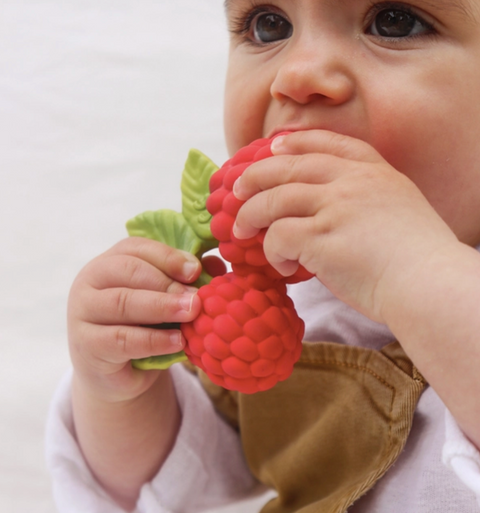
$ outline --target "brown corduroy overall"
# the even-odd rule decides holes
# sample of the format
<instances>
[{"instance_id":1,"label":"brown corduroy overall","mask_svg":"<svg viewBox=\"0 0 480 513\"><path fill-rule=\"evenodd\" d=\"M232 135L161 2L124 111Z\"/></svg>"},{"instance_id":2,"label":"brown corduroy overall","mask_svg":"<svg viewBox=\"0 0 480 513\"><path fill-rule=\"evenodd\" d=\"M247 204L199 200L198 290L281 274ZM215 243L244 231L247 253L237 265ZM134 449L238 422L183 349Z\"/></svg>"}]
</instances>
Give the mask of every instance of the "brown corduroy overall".
<instances>
[{"instance_id":1,"label":"brown corduroy overall","mask_svg":"<svg viewBox=\"0 0 480 513\"><path fill-rule=\"evenodd\" d=\"M290 378L268 391L252 395L245 395L227 391L215 385L200 371L199 378L217 409L229 422L239 429L246 458L252 472L259 481L275 489L279 497L271 501L262 509L262 513L343 513L385 474L401 453L410 431L417 402L426 383L396 341L380 351L325 342L315 343L304 343L303 353Z\"/></svg>"}]
</instances>

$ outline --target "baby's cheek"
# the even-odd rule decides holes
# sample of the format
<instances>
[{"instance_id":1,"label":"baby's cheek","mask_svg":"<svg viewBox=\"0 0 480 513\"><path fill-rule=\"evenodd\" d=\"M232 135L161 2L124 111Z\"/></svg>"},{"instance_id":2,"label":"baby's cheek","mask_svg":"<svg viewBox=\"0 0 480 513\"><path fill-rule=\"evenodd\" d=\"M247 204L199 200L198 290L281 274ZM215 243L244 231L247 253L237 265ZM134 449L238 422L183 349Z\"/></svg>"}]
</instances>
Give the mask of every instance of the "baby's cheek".
<instances>
[{"instance_id":1,"label":"baby's cheek","mask_svg":"<svg viewBox=\"0 0 480 513\"><path fill-rule=\"evenodd\" d=\"M248 145L253 141L263 137L263 119L257 114L248 115L245 109L240 108L237 106L233 105L225 110L225 121L224 126L226 143L229 155L232 156L240 149Z\"/></svg>"},{"instance_id":2,"label":"baby's cheek","mask_svg":"<svg viewBox=\"0 0 480 513\"><path fill-rule=\"evenodd\" d=\"M268 95L262 92L262 87L253 87L249 80L241 79L236 80L236 77L227 79L225 95L224 114L224 129L227 148L230 156L232 156L240 149L246 146L255 140L264 137L264 129L265 119L268 108Z\"/></svg>"}]
</instances>

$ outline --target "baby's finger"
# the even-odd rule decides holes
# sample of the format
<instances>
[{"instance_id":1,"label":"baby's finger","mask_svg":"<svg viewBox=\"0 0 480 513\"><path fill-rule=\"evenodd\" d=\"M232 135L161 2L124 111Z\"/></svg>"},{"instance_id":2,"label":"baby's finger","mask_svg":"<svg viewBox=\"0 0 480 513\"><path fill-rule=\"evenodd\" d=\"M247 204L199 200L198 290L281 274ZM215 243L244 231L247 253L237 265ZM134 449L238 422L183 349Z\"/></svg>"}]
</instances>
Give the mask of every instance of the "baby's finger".
<instances>
[{"instance_id":1,"label":"baby's finger","mask_svg":"<svg viewBox=\"0 0 480 513\"><path fill-rule=\"evenodd\" d=\"M89 342L92 346L92 350L98 359L112 363L120 364L133 359L138 359L167 354L171 354L179 352L183 350L185 346L185 341L180 330L162 330L145 327L121 326L96 326L90 325L90 329L87 328Z\"/></svg>"},{"instance_id":2,"label":"baby's finger","mask_svg":"<svg viewBox=\"0 0 480 513\"><path fill-rule=\"evenodd\" d=\"M382 160L380 154L370 145L365 141L349 136L326 130L308 130L304 131L293 132L287 135L277 137L272 141L271 150L274 155L285 155L283 154L297 155L311 153L319 153L328 154L349 160L374 163Z\"/></svg>"},{"instance_id":3,"label":"baby's finger","mask_svg":"<svg viewBox=\"0 0 480 513\"><path fill-rule=\"evenodd\" d=\"M100 290L115 287L127 287L127 288L178 293L187 292L189 287L174 280L158 268L146 261L140 258L128 255L115 253L96 260L87 266L88 278L89 284L94 288Z\"/></svg>"},{"instance_id":4,"label":"baby's finger","mask_svg":"<svg viewBox=\"0 0 480 513\"><path fill-rule=\"evenodd\" d=\"M353 169L352 164L337 156L310 153L303 155L282 155L257 162L248 167L236 181L233 188L234 196L244 202L259 192L285 184L301 183L308 184L327 184ZM353 166L358 165L353 162Z\"/></svg>"},{"instance_id":5,"label":"baby's finger","mask_svg":"<svg viewBox=\"0 0 480 513\"><path fill-rule=\"evenodd\" d=\"M289 276L295 273L299 265L299 263L312 273L316 270L309 265L314 255L314 251L318 249L318 235L314 229L314 222L313 218L287 218L274 222L267 232L264 241L264 249L265 255L270 264L283 276ZM317 246L313 247L313 241L317 241Z\"/></svg>"},{"instance_id":6,"label":"baby's finger","mask_svg":"<svg viewBox=\"0 0 480 513\"><path fill-rule=\"evenodd\" d=\"M131 237L119 242L103 255L129 255L144 260L163 272L175 280L185 283L192 283L197 279L201 271L201 265L199 261L196 257L185 251L172 248L165 244L145 238L135 237Z\"/></svg>"},{"instance_id":7,"label":"baby's finger","mask_svg":"<svg viewBox=\"0 0 480 513\"><path fill-rule=\"evenodd\" d=\"M194 319L199 312L201 302L196 293L175 294L163 293L125 288L117 288L115 289L107 289L95 292L96 297L90 301L87 296L83 302L83 309L79 317L93 324L110 325L120 324L125 325L152 325L167 322L188 322Z\"/></svg>"},{"instance_id":8,"label":"baby's finger","mask_svg":"<svg viewBox=\"0 0 480 513\"><path fill-rule=\"evenodd\" d=\"M267 228L277 220L285 218L301 218L315 215L321 207L321 186L314 186L301 183L296 183L276 187L259 193L254 196L241 207L237 215L233 230L234 235L239 239L253 238L262 228Z\"/></svg>"}]
</instances>

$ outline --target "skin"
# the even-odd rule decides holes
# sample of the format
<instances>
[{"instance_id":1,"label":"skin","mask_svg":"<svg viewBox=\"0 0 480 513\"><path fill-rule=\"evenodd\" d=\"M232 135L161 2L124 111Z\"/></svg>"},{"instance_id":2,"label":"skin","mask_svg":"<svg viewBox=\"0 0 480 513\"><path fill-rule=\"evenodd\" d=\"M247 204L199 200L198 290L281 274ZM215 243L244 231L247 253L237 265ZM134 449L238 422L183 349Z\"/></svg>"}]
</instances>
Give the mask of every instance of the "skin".
<instances>
[{"instance_id":1,"label":"skin","mask_svg":"<svg viewBox=\"0 0 480 513\"><path fill-rule=\"evenodd\" d=\"M416 37L385 38L370 30L369 3L361 0L338 2L314 0L274 1L258 10L247 31L238 26L252 8L248 0L233 0L227 4L232 33L225 108L227 143L231 153L257 137L270 137L284 130L294 132L273 143L274 157L250 166L234 186L235 195L246 202L237 216L235 235L240 238L252 237L260 228L268 228L264 246L267 258L284 275L292 274L300 262L342 300L374 320L387 324L413 361L456 418L464 432L479 447L480 387L478 364L480 354L478 305L480 300L480 255L471 247L480 244L480 148L476 140L480 127L480 111L477 99L480 89L480 56L479 3L469 1L437 3L421 1L408 2L414 13L434 26L427 31L422 23ZM291 35L266 42L265 33L258 30L262 16L269 14L288 21L292 27Z\"/></svg>"},{"instance_id":2,"label":"skin","mask_svg":"<svg viewBox=\"0 0 480 513\"><path fill-rule=\"evenodd\" d=\"M74 369L72 388L72 401L76 436L90 469L104 489L127 511L134 509L141 486L155 475L172 448L181 423L181 416L169 372L156 371L142 372L131 367L131 359L178 352L186 345L178 330L155 330L140 326L170 322L192 321L199 313L200 304L194 288L188 285L196 280L201 270L200 262L193 256L147 239L131 238L122 241L89 263L79 274L71 288L68 307L69 348Z\"/></svg>"},{"instance_id":3,"label":"skin","mask_svg":"<svg viewBox=\"0 0 480 513\"><path fill-rule=\"evenodd\" d=\"M288 21L293 28L291 36L266 44L255 41L254 27L264 10L244 22L253 7L250 0L227 1L227 16L231 34L230 56L225 99L225 134L230 154L259 137L270 137L284 130L294 132L273 144L274 157L250 166L235 187L236 196L246 201L238 216L235 235L246 238L265 226L268 230L264 245L268 260L286 276L302 264L344 301L371 318L386 323L473 442L480 446L480 409L479 348L480 256L471 246L480 244L480 148L477 140L480 127L480 12L477 0L438 1L412 0L408 6L434 26L435 37L421 32L414 38L393 41L370 33L371 7L367 0L271 0L263 8ZM130 359L177 352L185 345L178 331L158 331L141 326L194 320L200 309L199 299L190 287L201 271L196 258L153 241L133 238L121 242L89 263L80 273L71 289L68 311L69 341L74 371L72 398L76 436L87 462L100 484L125 510L133 510L142 485L158 472L174 443L182 419L169 372L132 370Z\"/></svg>"}]
</instances>

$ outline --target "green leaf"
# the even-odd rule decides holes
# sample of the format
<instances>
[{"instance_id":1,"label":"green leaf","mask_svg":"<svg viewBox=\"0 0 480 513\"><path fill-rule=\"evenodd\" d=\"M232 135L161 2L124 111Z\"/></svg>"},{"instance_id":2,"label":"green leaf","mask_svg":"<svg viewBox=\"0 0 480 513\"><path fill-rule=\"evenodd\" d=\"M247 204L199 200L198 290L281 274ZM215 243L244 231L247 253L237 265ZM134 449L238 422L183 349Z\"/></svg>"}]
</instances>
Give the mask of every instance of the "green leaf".
<instances>
[{"instance_id":1,"label":"green leaf","mask_svg":"<svg viewBox=\"0 0 480 513\"><path fill-rule=\"evenodd\" d=\"M126 223L128 233L131 236L144 237L162 242L174 248L184 250L196 255L202 252L202 242L188 223L182 214L171 210L146 211Z\"/></svg>"},{"instance_id":2,"label":"green leaf","mask_svg":"<svg viewBox=\"0 0 480 513\"><path fill-rule=\"evenodd\" d=\"M206 201L209 195L209 182L212 175L219 169L211 160L198 150L192 149L189 153L182 176L181 186L182 196L182 213L196 234L201 240L204 246L204 252L219 245L211 233L210 228L211 216L206 208Z\"/></svg>"},{"instance_id":3,"label":"green leaf","mask_svg":"<svg viewBox=\"0 0 480 513\"><path fill-rule=\"evenodd\" d=\"M158 356L154 356L141 359L132 360L132 367L142 370L165 370L169 368L173 364L188 360L183 350L182 352L177 353Z\"/></svg>"},{"instance_id":4,"label":"green leaf","mask_svg":"<svg viewBox=\"0 0 480 513\"><path fill-rule=\"evenodd\" d=\"M182 177L181 187L182 193L182 213L169 210L148 211L141 214L127 222L126 227L130 236L149 238L163 243L175 248L190 252L200 258L205 252L218 246L218 242L213 236L210 230L211 216L206 209L206 203L209 193L209 179L218 168L214 163L198 150L191 150L188 157ZM172 355L153 356L148 358L132 360L132 367L142 370L167 369L175 363L187 360L186 354L182 351ZM212 278L203 270L195 285L199 287L209 282ZM167 323L156 327L160 329L174 329L172 325Z\"/></svg>"}]
</instances>

